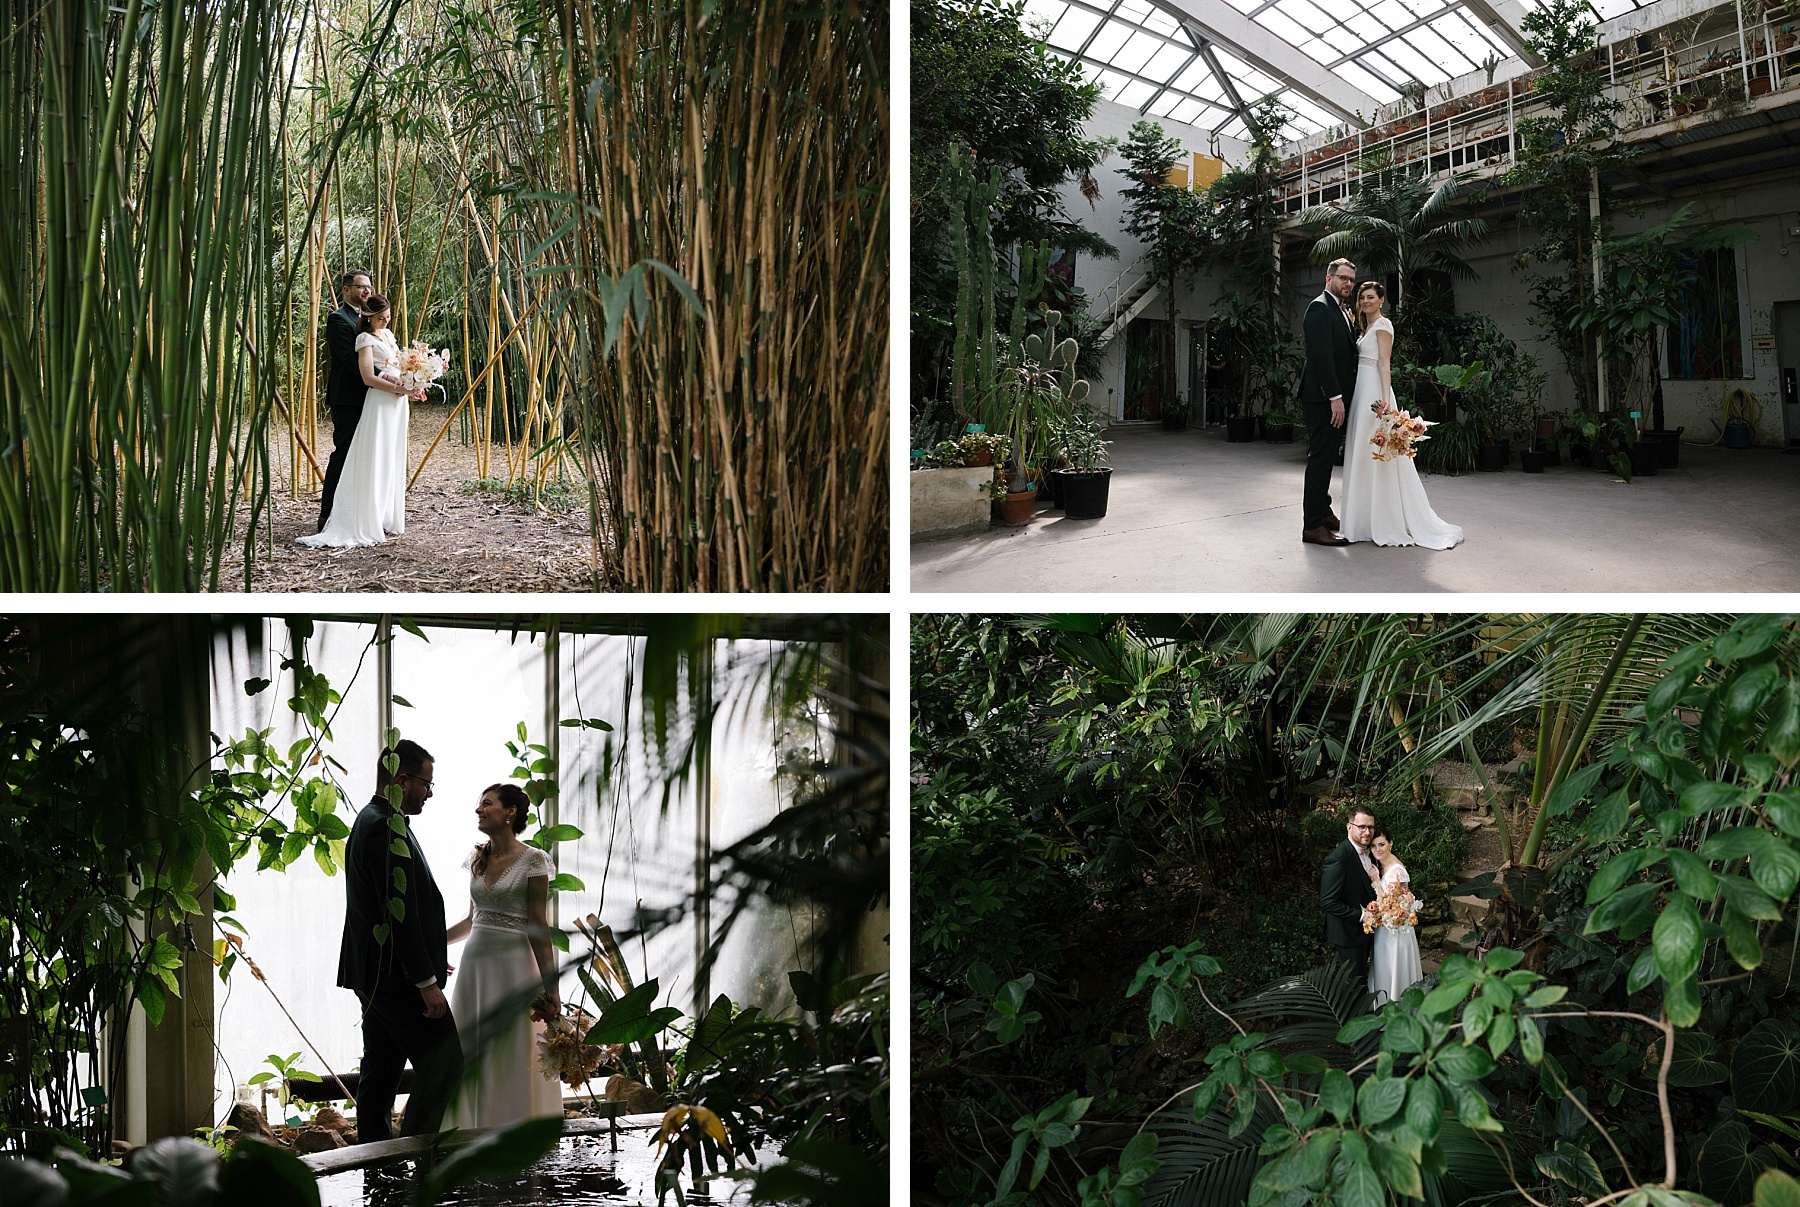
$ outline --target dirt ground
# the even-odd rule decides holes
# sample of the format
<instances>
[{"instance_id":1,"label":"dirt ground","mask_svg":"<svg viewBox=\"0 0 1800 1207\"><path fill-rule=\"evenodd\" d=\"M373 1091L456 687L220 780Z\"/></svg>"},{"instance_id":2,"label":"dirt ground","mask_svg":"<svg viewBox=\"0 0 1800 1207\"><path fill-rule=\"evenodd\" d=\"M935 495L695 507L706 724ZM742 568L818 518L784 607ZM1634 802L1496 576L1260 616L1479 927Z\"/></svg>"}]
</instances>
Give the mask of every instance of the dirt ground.
<instances>
[{"instance_id":1,"label":"dirt ground","mask_svg":"<svg viewBox=\"0 0 1800 1207\"><path fill-rule=\"evenodd\" d=\"M319 500L317 490L292 498L280 484L271 494L273 547L270 551L267 516L261 524L251 590L261 592L576 592L593 590L592 547L584 488L578 488L581 506L564 513L534 513L497 495L462 494L461 485L476 479L475 448L461 445L454 425L437 446L407 498L406 531L376 547L316 549L296 544L297 538L316 531ZM445 422L446 404L414 404L409 431L409 476ZM243 591L242 524L240 519L239 539L221 568L221 590ZM277 437L271 460L276 483L287 482L285 438ZM330 424L325 422L315 454L323 467L332 449ZM504 463L498 446L490 453L490 477L504 477Z\"/></svg>"}]
</instances>

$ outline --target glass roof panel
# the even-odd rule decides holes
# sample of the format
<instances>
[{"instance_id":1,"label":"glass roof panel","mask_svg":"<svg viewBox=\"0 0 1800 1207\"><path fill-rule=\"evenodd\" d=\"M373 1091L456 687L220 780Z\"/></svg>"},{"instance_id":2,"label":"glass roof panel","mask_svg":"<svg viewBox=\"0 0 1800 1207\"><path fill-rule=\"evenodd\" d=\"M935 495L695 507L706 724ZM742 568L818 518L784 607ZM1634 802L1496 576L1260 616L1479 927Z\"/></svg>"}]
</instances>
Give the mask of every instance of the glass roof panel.
<instances>
[{"instance_id":1,"label":"glass roof panel","mask_svg":"<svg viewBox=\"0 0 1800 1207\"><path fill-rule=\"evenodd\" d=\"M1131 27L1114 21L1106 21L1095 33L1083 51L1079 46L1071 47L1071 51L1079 51L1088 57L1108 63L1113 62L1116 54L1134 32Z\"/></svg>"},{"instance_id":2,"label":"glass roof panel","mask_svg":"<svg viewBox=\"0 0 1800 1207\"><path fill-rule=\"evenodd\" d=\"M1280 0L1276 9L1304 30L1306 35L1322 37L1328 37L1338 27L1336 22L1308 0ZM1276 14L1272 11L1258 19L1269 28L1269 20ZM1288 41L1297 43L1305 39L1289 37Z\"/></svg>"},{"instance_id":3,"label":"glass roof panel","mask_svg":"<svg viewBox=\"0 0 1800 1207\"><path fill-rule=\"evenodd\" d=\"M1054 45L1078 46L1085 41L1102 20L1099 16L1082 9L1065 5L1064 14L1055 23L1048 36L1048 41ZM1031 0L1026 12L1035 7L1049 8L1053 6L1040 0Z\"/></svg>"},{"instance_id":4,"label":"glass roof panel","mask_svg":"<svg viewBox=\"0 0 1800 1207\"><path fill-rule=\"evenodd\" d=\"M1120 104L1134 107L1140 106L1152 96L1156 89L1140 80L1129 80L1114 98Z\"/></svg>"},{"instance_id":5,"label":"glass roof panel","mask_svg":"<svg viewBox=\"0 0 1800 1207\"><path fill-rule=\"evenodd\" d=\"M1196 52L1190 48L1182 48L1165 42L1157 48L1140 69L1140 73L1152 79L1169 81L1188 64L1190 59L1196 59Z\"/></svg>"},{"instance_id":6,"label":"glass roof panel","mask_svg":"<svg viewBox=\"0 0 1800 1207\"><path fill-rule=\"evenodd\" d=\"M1279 10L1271 10L1266 12L1258 19L1260 24L1288 42L1297 46L1312 39L1316 32L1307 29Z\"/></svg>"},{"instance_id":7,"label":"glass roof panel","mask_svg":"<svg viewBox=\"0 0 1800 1207\"><path fill-rule=\"evenodd\" d=\"M1355 62L1348 62L1334 69L1336 74L1349 83L1383 103L1390 103L1398 98L1400 93ZM1373 114L1364 115L1372 119Z\"/></svg>"}]
</instances>

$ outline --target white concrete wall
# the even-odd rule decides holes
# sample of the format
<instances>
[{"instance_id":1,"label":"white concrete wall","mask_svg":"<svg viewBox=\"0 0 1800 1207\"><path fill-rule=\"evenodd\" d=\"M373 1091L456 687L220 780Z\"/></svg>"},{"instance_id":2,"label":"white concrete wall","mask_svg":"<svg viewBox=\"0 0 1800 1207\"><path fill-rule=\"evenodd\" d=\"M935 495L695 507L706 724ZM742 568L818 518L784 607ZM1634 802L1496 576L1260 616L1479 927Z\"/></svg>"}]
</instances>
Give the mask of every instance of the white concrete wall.
<instances>
[{"instance_id":1,"label":"white concrete wall","mask_svg":"<svg viewBox=\"0 0 1800 1207\"><path fill-rule=\"evenodd\" d=\"M1106 157L1093 171L1101 193L1092 206L1073 183L1064 187L1065 210L1086 228L1104 237L1120 251L1115 261L1082 255L1076 263L1076 284L1092 301L1116 281L1122 272L1133 269L1145 250L1142 243L1124 231L1122 191L1130 185L1122 173L1127 163L1117 150ZM1182 284L1176 296L1178 387L1188 396L1186 323L1204 321L1219 291L1216 284L1205 276ZM1186 152L1216 155L1232 166L1246 161L1250 149L1247 143L1227 137L1214 138L1210 130L1164 119L1149 118L1162 126L1167 136L1179 140ZM1123 333L1107 346L1102 373L1091 384L1096 404L1116 417L1123 402L1125 365ZM1124 143L1134 122L1145 119L1136 108L1099 100L1084 132L1091 138L1115 138ZM1167 299L1159 294L1143 314L1158 319L1167 315Z\"/></svg>"},{"instance_id":2,"label":"white concrete wall","mask_svg":"<svg viewBox=\"0 0 1800 1207\"><path fill-rule=\"evenodd\" d=\"M1800 234L1783 234L1800 228L1800 197L1789 182L1767 179L1694 199L1697 220L1731 221L1752 227L1760 238L1747 249L1739 287L1748 294L1748 328L1752 336L1769 335L1774 303L1800 299ZM1536 357L1550 378L1544 402L1548 408L1569 410L1574 404L1573 389L1556 348L1530 323L1529 274L1513 272L1510 261L1534 236L1513 223L1496 225L1483 245L1468 257L1480 279L1457 284L1457 310L1488 313L1503 331ZM1762 413L1755 438L1759 444L1785 444L1775 350L1752 350L1746 378L1727 381L1665 381L1665 423L1687 428L1689 438L1709 438L1714 420L1723 421L1722 400L1729 390L1742 386L1760 401ZM1077 262L1076 283L1094 300L1141 257L1144 247L1122 229L1123 158L1114 153L1095 169L1101 195L1092 206L1072 184L1065 195L1069 214L1119 247L1117 261L1085 256ZM1184 398L1188 392L1185 324L1204 322L1220 290L1216 282L1203 276L1177 289L1178 379ZM1124 338L1122 334L1107 346L1101 373L1092 385L1097 403L1117 416L1124 390ZM1323 268L1289 262L1285 287L1295 316L1322 287ZM1089 136L1126 138L1137 110L1101 100L1087 128ZM1666 219L1682 202L1649 202L1639 214L1618 216L1617 233L1630 234ZM1164 121L1164 130L1190 151L1211 151L1210 131ZM1217 148L1231 163L1242 163L1249 148L1231 139ZM1166 300L1158 296L1144 313L1153 318L1166 315Z\"/></svg>"},{"instance_id":3,"label":"white concrete wall","mask_svg":"<svg viewBox=\"0 0 1800 1207\"><path fill-rule=\"evenodd\" d=\"M1697 221L1726 221L1749 226L1760 238L1745 250L1739 297L1748 292L1749 334L1767 336L1771 331L1771 312L1776 301L1800 301L1800 236L1782 233L1800 226L1800 199L1789 182L1763 181L1693 199ZM1528 273L1514 273L1509 264L1514 253L1532 241L1532 233L1511 223L1492 232L1480 252L1468 258L1481 276L1476 283L1459 283L1455 294L1460 312L1478 311L1490 315L1507 335L1533 354L1550 376L1544 405L1565 411L1574 405L1574 391L1557 350L1528 320L1536 314L1529 303ZM1713 421L1723 422L1722 401L1727 392L1741 386L1757 398L1763 411L1756 432L1757 444L1785 445L1774 350L1753 350L1747 361L1748 377L1728 380L1665 380L1665 422L1669 427L1686 426L1688 438L1710 439L1714 434ZM1670 202L1651 201L1637 214L1617 218L1617 234L1636 233L1668 218L1686 199Z\"/></svg>"}]
</instances>

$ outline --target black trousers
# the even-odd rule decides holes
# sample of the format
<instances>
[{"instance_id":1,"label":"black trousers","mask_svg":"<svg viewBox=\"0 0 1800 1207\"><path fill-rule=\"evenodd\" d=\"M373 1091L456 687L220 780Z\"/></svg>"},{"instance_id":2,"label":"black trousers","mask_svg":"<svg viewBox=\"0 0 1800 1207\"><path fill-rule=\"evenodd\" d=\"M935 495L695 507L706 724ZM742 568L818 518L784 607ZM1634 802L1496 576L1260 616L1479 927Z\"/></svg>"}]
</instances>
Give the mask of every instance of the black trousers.
<instances>
[{"instance_id":1,"label":"black trousers","mask_svg":"<svg viewBox=\"0 0 1800 1207\"><path fill-rule=\"evenodd\" d=\"M327 464L322 492L319 529L325 528L331 511L335 493L363 408L362 403L351 406L334 406L330 408L332 417L334 448Z\"/></svg>"},{"instance_id":2,"label":"black trousers","mask_svg":"<svg viewBox=\"0 0 1800 1207\"><path fill-rule=\"evenodd\" d=\"M448 1008L439 1019L425 1018L423 998L415 987L358 993L363 1005L363 1054L357 1100L358 1142L392 1138L390 1118L401 1073L409 1060L415 1072L414 1086L404 1117L402 1135L435 1134L463 1073L463 1056L454 1019Z\"/></svg>"},{"instance_id":3,"label":"black trousers","mask_svg":"<svg viewBox=\"0 0 1800 1207\"><path fill-rule=\"evenodd\" d=\"M1366 983L1368 975L1372 941L1366 941L1353 946L1334 946L1337 961L1350 966L1358 978Z\"/></svg>"},{"instance_id":4,"label":"black trousers","mask_svg":"<svg viewBox=\"0 0 1800 1207\"><path fill-rule=\"evenodd\" d=\"M1331 425L1331 407L1328 400L1302 402L1302 411L1308 439L1303 494L1303 529L1309 530L1322 526L1331 512L1330 479L1344 431Z\"/></svg>"}]
</instances>

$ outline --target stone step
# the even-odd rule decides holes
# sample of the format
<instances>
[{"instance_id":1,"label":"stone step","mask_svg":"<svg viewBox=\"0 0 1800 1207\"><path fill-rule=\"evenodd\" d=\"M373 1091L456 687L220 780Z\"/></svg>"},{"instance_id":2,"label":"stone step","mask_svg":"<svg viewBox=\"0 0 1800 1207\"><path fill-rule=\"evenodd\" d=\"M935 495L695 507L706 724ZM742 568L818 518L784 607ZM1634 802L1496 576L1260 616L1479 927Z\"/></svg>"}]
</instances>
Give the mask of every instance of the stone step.
<instances>
[{"instance_id":1,"label":"stone step","mask_svg":"<svg viewBox=\"0 0 1800 1207\"><path fill-rule=\"evenodd\" d=\"M1470 815L1460 818L1460 824L1465 831L1473 831L1481 829L1492 829L1495 823L1491 814Z\"/></svg>"},{"instance_id":2,"label":"stone step","mask_svg":"<svg viewBox=\"0 0 1800 1207\"><path fill-rule=\"evenodd\" d=\"M1472 896L1459 896L1450 898L1451 915L1458 923L1470 926L1479 925L1489 908L1490 902L1483 898Z\"/></svg>"}]
</instances>

